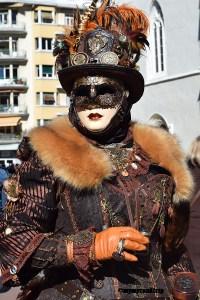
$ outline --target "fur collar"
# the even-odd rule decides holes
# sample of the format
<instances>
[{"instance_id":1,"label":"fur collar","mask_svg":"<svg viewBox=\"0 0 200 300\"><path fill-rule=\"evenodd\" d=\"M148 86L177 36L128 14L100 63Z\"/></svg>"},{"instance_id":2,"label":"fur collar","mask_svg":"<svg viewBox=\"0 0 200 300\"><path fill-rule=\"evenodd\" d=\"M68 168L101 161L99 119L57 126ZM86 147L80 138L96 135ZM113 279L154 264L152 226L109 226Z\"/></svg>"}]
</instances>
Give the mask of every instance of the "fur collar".
<instances>
[{"instance_id":1,"label":"fur collar","mask_svg":"<svg viewBox=\"0 0 200 300\"><path fill-rule=\"evenodd\" d=\"M102 149L97 148L93 145L73 127L66 117L58 117L47 126L33 129L29 134L31 146L37 153L42 162L52 168L55 176L60 178L78 189L91 188L99 185L104 179L109 178L112 174L112 166L109 158ZM136 123L132 125L133 138L149 156L153 162L157 163L169 171L172 175L176 184L176 199L187 199L191 193L192 187L192 179L185 162L185 158L175 137L164 131L158 128Z\"/></svg>"}]
</instances>

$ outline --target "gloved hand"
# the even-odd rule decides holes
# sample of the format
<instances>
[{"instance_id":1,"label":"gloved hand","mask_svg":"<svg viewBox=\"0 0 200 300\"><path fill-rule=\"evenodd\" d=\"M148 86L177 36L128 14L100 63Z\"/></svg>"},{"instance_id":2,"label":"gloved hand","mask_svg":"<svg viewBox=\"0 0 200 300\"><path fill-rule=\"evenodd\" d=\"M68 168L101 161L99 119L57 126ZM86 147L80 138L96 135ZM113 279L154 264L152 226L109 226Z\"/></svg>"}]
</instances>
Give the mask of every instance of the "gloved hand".
<instances>
[{"instance_id":1,"label":"gloved hand","mask_svg":"<svg viewBox=\"0 0 200 300\"><path fill-rule=\"evenodd\" d=\"M119 241L124 240L124 251L123 252L124 260L131 261L133 262L138 260L136 256L126 251L125 250L135 251L141 251L146 249L146 244L150 243L149 242L149 239L142 234L137 230L131 227L112 227L107 229L96 234L94 247L95 255L96 260L107 260L112 258L112 256L113 252L117 251Z\"/></svg>"}]
</instances>

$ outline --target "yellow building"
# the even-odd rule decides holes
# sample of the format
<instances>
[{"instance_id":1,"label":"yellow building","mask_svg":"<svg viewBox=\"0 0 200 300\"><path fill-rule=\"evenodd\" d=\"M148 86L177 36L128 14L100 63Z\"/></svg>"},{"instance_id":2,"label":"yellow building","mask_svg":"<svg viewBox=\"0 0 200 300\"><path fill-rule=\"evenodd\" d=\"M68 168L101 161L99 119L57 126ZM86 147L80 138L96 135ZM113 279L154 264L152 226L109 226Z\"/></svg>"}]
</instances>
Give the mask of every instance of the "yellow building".
<instances>
[{"instance_id":1,"label":"yellow building","mask_svg":"<svg viewBox=\"0 0 200 300\"><path fill-rule=\"evenodd\" d=\"M0 163L7 164L15 159L15 153L23 134L35 126L43 125L51 119L68 111L69 101L61 87L57 78L54 65L55 59L52 54L53 45L56 35L64 34L64 27L73 25L73 5L64 1L57 0L56 5L52 4L56 1L37 0L29 1L1 1L0 4ZM48 2L48 6L44 4Z\"/></svg>"}]
</instances>

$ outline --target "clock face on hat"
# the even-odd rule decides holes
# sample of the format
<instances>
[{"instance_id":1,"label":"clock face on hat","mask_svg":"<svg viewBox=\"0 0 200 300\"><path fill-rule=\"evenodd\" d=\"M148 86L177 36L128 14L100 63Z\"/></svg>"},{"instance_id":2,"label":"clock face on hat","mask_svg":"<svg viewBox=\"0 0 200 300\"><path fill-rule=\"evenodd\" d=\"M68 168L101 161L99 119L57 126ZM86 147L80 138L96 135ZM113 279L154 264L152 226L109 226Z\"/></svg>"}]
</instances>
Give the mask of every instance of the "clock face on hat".
<instances>
[{"instance_id":1,"label":"clock face on hat","mask_svg":"<svg viewBox=\"0 0 200 300\"><path fill-rule=\"evenodd\" d=\"M97 29L96 31L90 32L86 35L83 43L84 45L84 52L86 52L90 57L97 58L101 54L110 51L112 51L114 41L114 37L112 33L101 29ZM82 48L81 44L80 47Z\"/></svg>"},{"instance_id":2,"label":"clock face on hat","mask_svg":"<svg viewBox=\"0 0 200 300\"><path fill-rule=\"evenodd\" d=\"M98 34L96 34L96 35L88 39L88 47L92 54L97 54L103 50L108 43L108 37Z\"/></svg>"}]
</instances>

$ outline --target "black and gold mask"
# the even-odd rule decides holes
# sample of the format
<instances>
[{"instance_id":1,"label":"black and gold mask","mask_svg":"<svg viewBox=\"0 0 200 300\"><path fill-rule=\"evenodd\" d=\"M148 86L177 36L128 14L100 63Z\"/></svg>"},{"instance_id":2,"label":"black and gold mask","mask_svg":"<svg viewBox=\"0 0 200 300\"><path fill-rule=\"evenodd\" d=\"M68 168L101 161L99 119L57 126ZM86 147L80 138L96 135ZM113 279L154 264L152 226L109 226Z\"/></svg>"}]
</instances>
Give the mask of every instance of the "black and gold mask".
<instances>
[{"instance_id":1,"label":"black and gold mask","mask_svg":"<svg viewBox=\"0 0 200 300\"><path fill-rule=\"evenodd\" d=\"M126 91L124 85L120 81L104 77L87 76L89 77L84 77L79 79L75 81L73 89L71 96L71 100L72 100L77 111L89 109L100 108L104 108L104 109L117 107L122 103L124 96L128 97L128 91Z\"/></svg>"}]
</instances>

